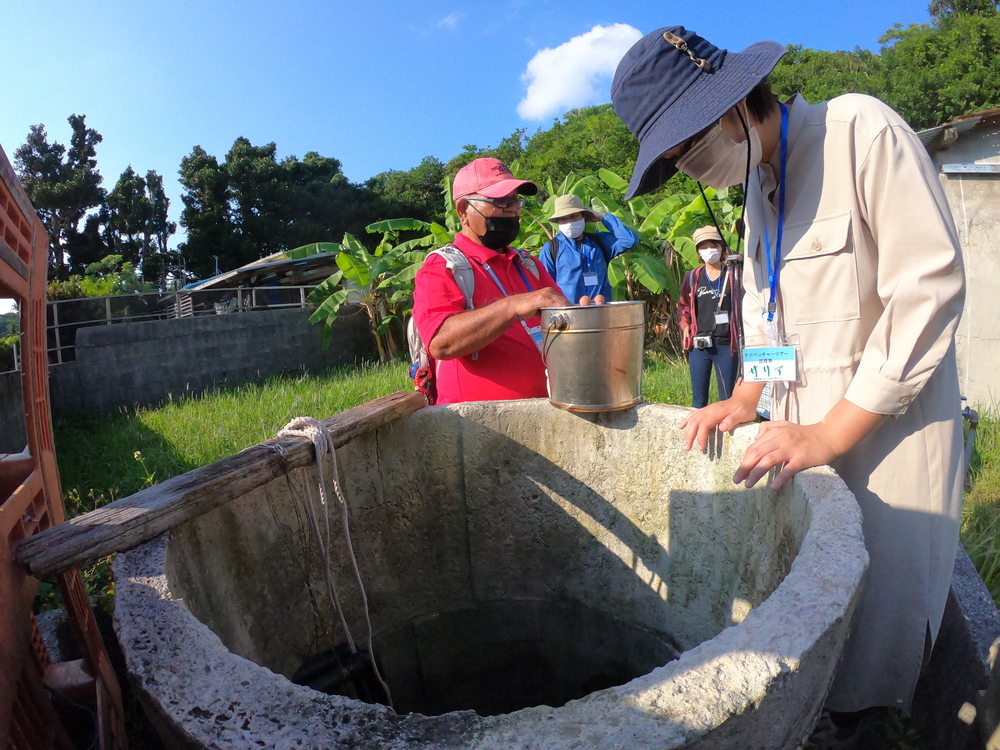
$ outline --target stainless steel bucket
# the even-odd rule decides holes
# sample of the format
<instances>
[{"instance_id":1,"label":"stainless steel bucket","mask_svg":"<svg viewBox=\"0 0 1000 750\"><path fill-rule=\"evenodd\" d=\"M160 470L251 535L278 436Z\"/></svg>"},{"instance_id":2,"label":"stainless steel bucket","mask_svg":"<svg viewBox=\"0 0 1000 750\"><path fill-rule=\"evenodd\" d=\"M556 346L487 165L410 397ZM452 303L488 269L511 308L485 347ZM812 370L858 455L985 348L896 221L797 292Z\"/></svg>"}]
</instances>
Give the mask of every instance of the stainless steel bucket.
<instances>
[{"instance_id":1,"label":"stainless steel bucket","mask_svg":"<svg viewBox=\"0 0 1000 750\"><path fill-rule=\"evenodd\" d=\"M541 323L544 335L543 356L547 369L550 402L557 407L576 412L599 412L629 408L641 401L641 382L644 327L644 304L641 300L586 306L540 309Z\"/></svg>"}]
</instances>

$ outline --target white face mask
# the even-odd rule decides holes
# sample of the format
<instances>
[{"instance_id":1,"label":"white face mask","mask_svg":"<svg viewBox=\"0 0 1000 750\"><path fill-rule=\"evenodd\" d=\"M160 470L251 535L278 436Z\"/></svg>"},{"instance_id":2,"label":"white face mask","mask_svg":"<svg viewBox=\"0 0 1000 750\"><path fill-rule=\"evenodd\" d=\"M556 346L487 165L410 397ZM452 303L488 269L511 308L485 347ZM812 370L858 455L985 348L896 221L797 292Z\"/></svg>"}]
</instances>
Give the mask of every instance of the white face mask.
<instances>
[{"instance_id":1,"label":"white face mask","mask_svg":"<svg viewBox=\"0 0 1000 750\"><path fill-rule=\"evenodd\" d=\"M567 237L571 239L575 239L582 235L586 223L584 219L580 219L575 221L558 224L559 230L562 233Z\"/></svg>"},{"instance_id":2,"label":"white face mask","mask_svg":"<svg viewBox=\"0 0 1000 750\"><path fill-rule=\"evenodd\" d=\"M721 122L717 122L707 134L693 147L676 161L677 168L689 176L712 187L719 188L742 184L746 176L747 160L747 144L749 141L751 158L750 171L760 163L761 153L760 138L755 127L749 127L749 140L738 144L721 126Z\"/></svg>"},{"instance_id":3,"label":"white face mask","mask_svg":"<svg viewBox=\"0 0 1000 750\"><path fill-rule=\"evenodd\" d=\"M716 264L721 258L721 249L717 248L712 248L706 247L706 248L699 250L699 255L703 261L708 264Z\"/></svg>"}]
</instances>

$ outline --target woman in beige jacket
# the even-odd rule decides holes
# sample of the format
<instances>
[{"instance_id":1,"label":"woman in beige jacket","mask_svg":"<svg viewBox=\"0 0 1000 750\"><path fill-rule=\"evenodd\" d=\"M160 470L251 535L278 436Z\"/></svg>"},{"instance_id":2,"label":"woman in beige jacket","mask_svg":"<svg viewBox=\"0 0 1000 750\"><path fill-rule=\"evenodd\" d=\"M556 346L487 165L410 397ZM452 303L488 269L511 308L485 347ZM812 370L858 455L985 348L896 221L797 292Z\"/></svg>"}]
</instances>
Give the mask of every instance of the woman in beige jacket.
<instances>
[{"instance_id":1,"label":"woman in beige jacket","mask_svg":"<svg viewBox=\"0 0 1000 750\"><path fill-rule=\"evenodd\" d=\"M962 436L954 336L964 300L964 275L956 230L933 165L911 128L885 104L864 95L847 95L815 106L796 96L788 105L777 103L764 79L785 50L775 43L761 42L741 53L727 53L680 26L651 33L632 48L619 66L611 92L617 112L640 140L640 152L628 197L655 189L677 169L718 188L747 180L747 242L744 278L744 328L748 343L796 344L799 370L796 383L776 384L770 422L763 423L733 480L751 486L775 469L770 487L778 489L796 472L814 465L832 464L854 493L864 513L864 534L871 562L848 642L826 707L844 713L884 704L909 710L914 688L941 621L956 551L962 495ZM710 429L728 430L753 419L763 383L739 383L731 398L692 413L683 425L687 447L705 447Z\"/></svg>"}]
</instances>

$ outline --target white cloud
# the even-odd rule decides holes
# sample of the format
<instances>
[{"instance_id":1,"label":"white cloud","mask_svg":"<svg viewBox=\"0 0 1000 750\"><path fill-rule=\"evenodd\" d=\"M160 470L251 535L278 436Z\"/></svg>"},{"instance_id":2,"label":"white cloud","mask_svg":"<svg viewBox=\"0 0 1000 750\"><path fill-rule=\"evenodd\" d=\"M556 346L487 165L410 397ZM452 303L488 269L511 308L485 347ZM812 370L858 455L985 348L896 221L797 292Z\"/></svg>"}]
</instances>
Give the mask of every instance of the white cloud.
<instances>
[{"instance_id":1,"label":"white cloud","mask_svg":"<svg viewBox=\"0 0 1000 750\"><path fill-rule=\"evenodd\" d=\"M453 12L436 23L437 28L441 28L449 30L454 30L457 26L458 22L462 18L463 14L457 12Z\"/></svg>"},{"instance_id":2,"label":"white cloud","mask_svg":"<svg viewBox=\"0 0 1000 750\"><path fill-rule=\"evenodd\" d=\"M620 23L607 26L595 26L589 31L573 38L557 47L540 50L530 61L521 79L527 84L526 95L518 105L517 112L523 119L540 120L566 110L605 100L607 95L603 86L613 75L618 63L630 47L642 37L642 32L629 25Z\"/></svg>"}]
</instances>

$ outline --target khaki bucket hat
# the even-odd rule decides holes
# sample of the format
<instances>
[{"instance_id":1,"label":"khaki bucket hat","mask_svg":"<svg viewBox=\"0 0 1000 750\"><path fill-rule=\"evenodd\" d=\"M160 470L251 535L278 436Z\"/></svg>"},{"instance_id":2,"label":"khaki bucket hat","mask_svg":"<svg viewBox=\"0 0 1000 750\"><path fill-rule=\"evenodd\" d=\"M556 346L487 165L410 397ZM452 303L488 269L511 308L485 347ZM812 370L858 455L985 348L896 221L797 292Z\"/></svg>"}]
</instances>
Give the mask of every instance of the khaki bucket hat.
<instances>
[{"instance_id":1,"label":"khaki bucket hat","mask_svg":"<svg viewBox=\"0 0 1000 750\"><path fill-rule=\"evenodd\" d=\"M693 232L693 240L697 248L700 243L711 240L719 242L725 245L724 241L718 230L713 226L703 226Z\"/></svg>"},{"instance_id":2,"label":"khaki bucket hat","mask_svg":"<svg viewBox=\"0 0 1000 750\"><path fill-rule=\"evenodd\" d=\"M565 194L557 197L552 215L550 217L550 221L556 222L561 218L577 213L583 213L586 221L593 222L599 221L594 212L585 207L580 197L574 194Z\"/></svg>"}]
</instances>

